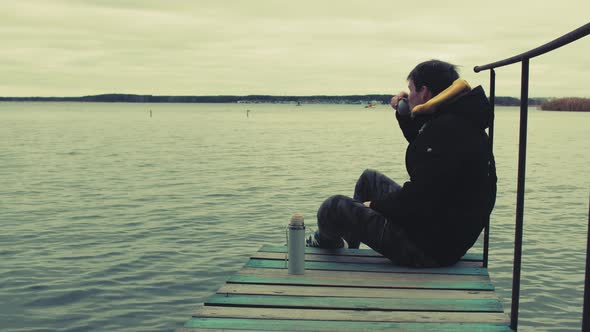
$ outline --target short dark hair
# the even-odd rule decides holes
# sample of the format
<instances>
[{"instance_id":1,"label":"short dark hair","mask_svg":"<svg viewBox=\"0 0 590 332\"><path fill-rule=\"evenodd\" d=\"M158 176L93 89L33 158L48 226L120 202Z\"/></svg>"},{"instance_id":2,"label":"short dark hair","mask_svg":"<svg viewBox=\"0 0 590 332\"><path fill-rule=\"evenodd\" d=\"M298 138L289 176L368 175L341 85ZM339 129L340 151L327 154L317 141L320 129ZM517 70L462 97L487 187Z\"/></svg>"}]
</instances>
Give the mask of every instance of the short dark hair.
<instances>
[{"instance_id":1,"label":"short dark hair","mask_svg":"<svg viewBox=\"0 0 590 332\"><path fill-rule=\"evenodd\" d=\"M433 96L437 95L451 85L455 80L459 78L459 75L457 71L457 66L443 61L433 59L433 60L426 61L419 64L409 73L407 80L412 80L417 90L423 86L426 86L431 92Z\"/></svg>"}]
</instances>

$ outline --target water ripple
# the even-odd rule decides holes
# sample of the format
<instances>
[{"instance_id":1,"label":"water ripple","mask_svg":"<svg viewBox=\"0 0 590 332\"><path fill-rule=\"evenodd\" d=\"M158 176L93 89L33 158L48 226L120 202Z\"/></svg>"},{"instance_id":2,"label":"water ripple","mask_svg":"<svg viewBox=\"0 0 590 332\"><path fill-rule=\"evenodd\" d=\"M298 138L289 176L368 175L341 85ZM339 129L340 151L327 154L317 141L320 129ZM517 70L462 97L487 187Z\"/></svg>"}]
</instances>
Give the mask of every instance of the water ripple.
<instances>
[{"instance_id":1,"label":"water ripple","mask_svg":"<svg viewBox=\"0 0 590 332\"><path fill-rule=\"evenodd\" d=\"M263 105L246 124L240 105L160 105L167 118L137 121L138 105L40 104L23 104L31 111L13 110L14 104L0 104L0 116L11 121L0 133L0 207L0 258L0 301L4 328L11 331L150 331L173 330L189 318L192 310L227 280L263 244L285 243L285 226L293 212L304 213L308 227L314 228L316 210L323 200L334 194L351 195L355 180L365 168L379 169L402 183L407 179L404 163L405 138L392 128L394 120L388 112L360 112L353 106L310 106L296 114L286 111L283 105ZM530 111L531 141L528 158L519 328L525 331L579 331L581 316L589 178L587 168L588 160L586 134L590 119L583 113L572 122L569 115ZM505 309L510 310L516 187L517 135L513 110L499 108L496 117L496 154L499 176L499 194L491 225L490 273ZM557 130L567 134L545 139L544 133Z\"/></svg>"}]
</instances>

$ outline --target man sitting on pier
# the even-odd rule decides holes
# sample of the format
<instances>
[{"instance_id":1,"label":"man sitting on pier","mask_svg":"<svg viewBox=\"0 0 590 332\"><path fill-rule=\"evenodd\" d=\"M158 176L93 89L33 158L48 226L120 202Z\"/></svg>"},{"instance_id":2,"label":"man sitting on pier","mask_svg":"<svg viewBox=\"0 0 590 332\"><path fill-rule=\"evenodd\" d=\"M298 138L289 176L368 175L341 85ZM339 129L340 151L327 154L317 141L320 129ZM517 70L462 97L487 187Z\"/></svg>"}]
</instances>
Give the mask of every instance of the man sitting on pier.
<instances>
[{"instance_id":1,"label":"man sitting on pier","mask_svg":"<svg viewBox=\"0 0 590 332\"><path fill-rule=\"evenodd\" d=\"M307 246L326 248L358 248L361 241L397 264L418 267L430 267L451 265L457 262L475 242L488 220L495 203L496 189L496 177L494 160L486 130L492 117L490 105L481 85L472 90L466 82L460 78L454 65L436 60L430 60L417 65L407 77L409 93L400 92L390 100L400 127L409 144L406 151L406 168L411 179L402 186L377 171L365 170L357 181L353 198L340 195L332 196L323 203L317 212L318 230L307 239ZM410 107L403 107L404 102Z\"/></svg>"}]
</instances>

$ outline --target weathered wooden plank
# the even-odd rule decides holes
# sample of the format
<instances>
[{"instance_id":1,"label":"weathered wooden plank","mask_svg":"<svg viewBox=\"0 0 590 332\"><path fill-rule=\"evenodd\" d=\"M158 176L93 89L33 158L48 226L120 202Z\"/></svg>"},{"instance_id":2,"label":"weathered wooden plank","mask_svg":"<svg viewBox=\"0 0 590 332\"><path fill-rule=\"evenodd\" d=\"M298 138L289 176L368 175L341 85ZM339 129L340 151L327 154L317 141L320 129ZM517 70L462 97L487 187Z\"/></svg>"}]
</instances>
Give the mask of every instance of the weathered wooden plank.
<instances>
[{"instance_id":1,"label":"weathered wooden plank","mask_svg":"<svg viewBox=\"0 0 590 332\"><path fill-rule=\"evenodd\" d=\"M304 252L311 254L316 254L323 255L321 254L331 255L350 256L383 257L381 254L371 249L336 249L332 250L317 248L307 247ZM287 247L283 245L284 246L268 245L263 245L259 251L260 252L270 252L287 253ZM479 253L468 253L463 256L461 260L478 261L483 261L483 254Z\"/></svg>"},{"instance_id":2,"label":"weathered wooden plank","mask_svg":"<svg viewBox=\"0 0 590 332\"><path fill-rule=\"evenodd\" d=\"M324 261L343 262L354 263L377 264L391 264L390 260L381 256L382 257L372 256L361 256L347 255L329 254L325 254L305 253L305 261ZM268 259L281 260L285 261L287 253L285 252L270 252L258 251L250 257L253 259Z\"/></svg>"},{"instance_id":3,"label":"weathered wooden plank","mask_svg":"<svg viewBox=\"0 0 590 332\"><path fill-rule=\"evenodd\" d=\"M434 311L457 312L504 312L501 303L496 299L426 299L372 298L328 297L291 296L275 295L253 295L231 294L214 294L205 301L205 305L223 305L257 307L292 308L340 309L355 310L380 310L403 311Z\"/></svg>"},{"instance_id":4,"label":"weathered wooden plank","mask_svg":"<svg viewBox=\"0 0 590 332\"><path fill-rule=\"evenodd\" d=\"M244 267L237 273L242 274L249 274L263 276L285 276L289 278L296 279L306 276L311 276L315 278L340 279L343 280L382 280L386 281L399 280L409 280L413 281L418 280L427 281L450 281L454 280L463 281L483 281L491 284L490 279L488 275L459 275L439 274L417 273L407 274L409 273L388 273L376 272L354 271L339 271L317 270L306 270L304 275L289 275L287 270L283 269L276 269L256 268Z\"/></svg>"},{"instance_id":5,"label":"weathered wooden plank","mask_svg":"<svg viewBox=\"0 0 590 332\"><path fill-rule=\"evenodd\" d=\"M470 282L422 283L408 281L404 283L395 283L384 281L358 282L352 282L345 280L334 279L329 281L312 279L308 277L297 279L266 277L243 275L234 275L227 282L234 283L274 284L283 285L293 285L326 286L370 287L393 288L413 288L436 289L449 289L472 290L494 290L494 285L475 282Z\"/></svg>"},{"instance_id":6,"label":"weathered wooden plank","mask_svg":"<svg viewBox=\"0 0 590 332\"><path fill-rule=\"evenodd\" d=\"M341 287L311 287L284 285L233 284L226 284L217 291L218 294L244 294L273 295L306 296L314 296L318 297L327 296L336 297L340 296L345 297L389 298L441 299L498 299L493 291L472 291L458 290L418 289L395 289L373 288Z\"/></svg>"},{"instance_id":7,"label":"weathered wooden plank","mask_svg":"<svg viewBox=\"0 0 590 332\"><path fill-rule=\"evenodd\" d=\"M442 323L438 324L426 323L403 323L381 322L342 322L336 321L328 322L309 320L288 320L268 319L258 320L234 318L203 318L199 317L190 319L185 325L185 332L192 331L188 328L225 329L269 331L340 331L344 332L373 331L409 331L440 332L444 331L455 332L472 332L511 331L506 324L480 323Z\"/></svg>"},{"instance_id":8,"label":"weathered wooden plank","mask_svg":"<svg viewBox=\"0 0 590 332\"><path fill-rule=\"evenodd\" d=\"M441 289L484 290L495 290L487 275L462 275L385 273L369 272L358 272L352 271L344 273L334 273L333 271L309 270L302 276L289 275L286 270L244 268L228 279L228 283L280 284L285 285L331 286L365 287L388 288L408 288Z\"/></svg>"},{"instance_id":9,"label":"weathered wooden plank","mask_svg":"<svg viewBox=\"0 0 590 332\"><path fill-rule=\"evenodd\" d=\"M253 330L247 330L237 329L231 328L233 329L223 328L190 328L182 327L184 328L179 328L174 331L177 332L229 332L227 331L234 332L250 332Z\"/></svg>"},{"instance_id":10,"label":"weathered wooden plank","mask_svg":"<svg viewBox=\"0 0 590 332\"><path fill-rule=\"evenodd\" d=\"M372 264L381 265L389 265L387 266L395 265L388 259L383 257L367 256L330 255L326 254L316 254L310 253L305 255L305 261L325 262L344 263ZM251 256L251 259L257 259L278 260L286 263L286 253L268 252L260 252L260 251ZM464 267L482 267L482 263L478 261L461 261L451 267L451 268Z\"/></svg>"},{"instance_id":11,"label":"weathered wooden plank","mask_svg":"<svg viewBox=\"0 0 590 332\"><path fill-rule=\"evenodd\" d=\"M233 307L202 306L192 315L196 317L239 318L264 319L300 319L324 321L362 321L369 322L373 321L380 322L449 323L503 323L508 324L509 320L507 315L503 313L451 312L395 311L381 311L333 310L299 309L295 310L276 308L255 308Z\"/></svg>"},{"instance_id":12,"label":"weathered wooden plank","mask_svg":"<svg viewBox=\"0 0 590 332\"><path fill-rule=\"evenodd\" d=\"M385 272L408 273L421 273L444 274L471 275L486 275L488 271L484 268L478 267L451 267L429 268L412 268L393 265L357 264L353 263L345 264L330 262L313 262L305 261L305 269L314 270L350 271ZM285 261L253 259L250 259L245 266L249 267L275 269L286 269Z\"/></svg>"},{"instance_id":13,"label":"weathered wooden plank","mask_svg":"<svg viewBox=\"0 0 590 332\"><path fill-rule=\"evenodd\" d=\"M230 330L235 331L397 331L511 331L508 325L508 318L503 312L501 304L493 292L494 288L485 269L481 267L481 255L468 254L459 263L452 267L429 269L415 269L396 266L371 249L328 250L315 248L306 248L306 275L298 276L288 275L285 262L286 246L265 246L251 258L249 262L210 298L178 332L204 331L209 332Z\"/></svg>"}]
</instances>

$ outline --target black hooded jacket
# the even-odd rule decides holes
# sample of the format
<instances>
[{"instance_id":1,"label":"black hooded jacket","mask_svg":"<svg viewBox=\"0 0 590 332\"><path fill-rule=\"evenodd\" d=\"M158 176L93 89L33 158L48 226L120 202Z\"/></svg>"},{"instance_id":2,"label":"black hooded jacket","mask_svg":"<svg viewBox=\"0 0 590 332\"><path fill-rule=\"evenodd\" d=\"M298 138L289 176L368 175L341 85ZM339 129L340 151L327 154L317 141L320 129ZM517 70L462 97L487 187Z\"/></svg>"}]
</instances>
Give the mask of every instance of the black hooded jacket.
<instances>
[{"instance_id":1,"label":"black hooded jacket","mask_svg":"<svg viewBox=\"0 0 590 332\"><path fill-rule=\"evenodd\" d=\"M371 207L405 229L411 239L422 249L441 264L450 265L459 260L476 241L490 215L495 203L496 191L496 181L495 164L488 137L485 130L489 125L492 115L488 100L482 88L478 86L466 94L451 102L444 104L432 115L420 115L412 118L395 114L405 137L410 143L406 152L406 167L411 179L406 182L400 191L372 202Z\"/></svg>"}]
</instances>

